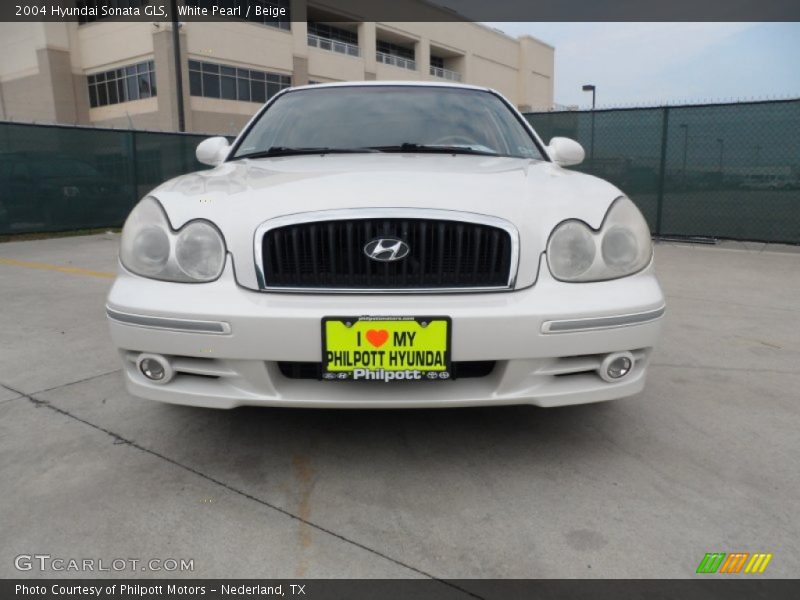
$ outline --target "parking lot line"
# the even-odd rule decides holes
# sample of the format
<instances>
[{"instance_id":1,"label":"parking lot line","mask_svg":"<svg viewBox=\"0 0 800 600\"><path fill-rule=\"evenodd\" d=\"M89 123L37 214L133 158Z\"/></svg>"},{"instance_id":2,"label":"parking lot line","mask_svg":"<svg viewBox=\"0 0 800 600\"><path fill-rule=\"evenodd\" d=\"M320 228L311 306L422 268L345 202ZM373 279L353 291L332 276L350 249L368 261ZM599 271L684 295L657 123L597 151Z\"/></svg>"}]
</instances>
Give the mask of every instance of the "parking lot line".
<instances>
[{"instance_id":1,"label":"parking lot line","mask_svg":"<svg viewBox=\"0 0 800 600\"><path fill-rule=\"evenodd\" d=\"M70 267L45 263L19 260L0 257L0 265L4 265L43 270L47 270L79 275L101 278L112 278L116 275L111 272L97 271L85 269L77 267Z\"/></svg>"}]
</instances>

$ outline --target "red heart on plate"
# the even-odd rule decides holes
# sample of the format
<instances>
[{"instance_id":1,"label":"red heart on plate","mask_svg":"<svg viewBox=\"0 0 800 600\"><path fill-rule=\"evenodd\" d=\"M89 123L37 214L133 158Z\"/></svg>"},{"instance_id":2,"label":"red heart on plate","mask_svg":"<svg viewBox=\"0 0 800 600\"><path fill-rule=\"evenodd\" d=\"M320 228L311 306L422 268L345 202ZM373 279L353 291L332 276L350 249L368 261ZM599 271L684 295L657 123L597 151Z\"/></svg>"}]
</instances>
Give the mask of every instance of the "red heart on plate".
<instances>
[{"instance_id":1,"label":"red heart on plate","mask_svg":"<svg viewBox=\"0 0 800 600\"><path fill-rule=\"evenodd\" d=\"M385 344L388 339L389 335L388 331L384 330L368 330L365 335L367 340L374 346L377 348Z\"/></svg>"}]
</instances>

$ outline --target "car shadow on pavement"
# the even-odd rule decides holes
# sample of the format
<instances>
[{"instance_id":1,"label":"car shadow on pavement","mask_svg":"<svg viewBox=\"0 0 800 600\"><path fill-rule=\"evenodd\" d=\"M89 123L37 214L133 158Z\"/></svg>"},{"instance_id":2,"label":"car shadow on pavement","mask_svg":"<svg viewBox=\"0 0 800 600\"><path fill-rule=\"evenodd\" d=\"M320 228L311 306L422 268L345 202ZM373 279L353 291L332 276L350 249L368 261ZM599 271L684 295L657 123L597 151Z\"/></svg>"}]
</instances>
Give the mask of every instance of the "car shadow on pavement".
<instances>
[{"instance_id":1,"label":"car shadow on pavement","mask_svg":"<svg viewBox=\"0 0 800 600\"><path fill-rule=\"evenodd\" d=\"M314 461L317 471L324 466L345 470L372 469L388 465L398 469L422 461L432 461L456 467L498 460L507 464L546 464L552 460L560 461L572 454L578 459L593 447L617 436L627 402L623 401L547 409L525 406L437 409L381 410L338 410L244 407L226 411L167 405L155 405L162 427L179 431L181 454L190 456L193 464L203 463L204 457L216 464L221 460L233 469L277 466L299 456Z\"/></svg>"}]
</instances>

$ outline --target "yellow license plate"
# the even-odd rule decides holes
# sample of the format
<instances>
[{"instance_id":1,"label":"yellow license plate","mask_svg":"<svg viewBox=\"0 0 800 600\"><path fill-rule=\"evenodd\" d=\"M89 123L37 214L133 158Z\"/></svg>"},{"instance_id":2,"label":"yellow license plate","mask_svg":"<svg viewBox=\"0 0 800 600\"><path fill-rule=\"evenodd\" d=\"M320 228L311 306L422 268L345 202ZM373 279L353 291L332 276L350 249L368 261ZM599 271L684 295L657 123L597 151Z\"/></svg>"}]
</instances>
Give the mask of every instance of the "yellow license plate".
<instances>
[{"instance_id":1,"label":"yellow license plate","mask_svg":"<svg viewBox=\"0 0 800 600\"><path fill-rule=\"evenodd\" d=\"M446 380L451 377L450 362L450 345L451 321L449 317L436 316L432 317L326 317L322 319L323 379L338 379L362 381Z\"/></svg>"}]
</instances>

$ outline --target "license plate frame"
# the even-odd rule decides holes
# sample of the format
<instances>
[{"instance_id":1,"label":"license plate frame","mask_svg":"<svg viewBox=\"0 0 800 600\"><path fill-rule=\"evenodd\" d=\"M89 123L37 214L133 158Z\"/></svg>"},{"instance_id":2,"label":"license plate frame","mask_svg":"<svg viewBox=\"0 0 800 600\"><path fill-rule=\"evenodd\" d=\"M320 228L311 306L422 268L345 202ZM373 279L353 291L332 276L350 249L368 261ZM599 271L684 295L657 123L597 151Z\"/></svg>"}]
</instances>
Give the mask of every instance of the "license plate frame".
<instances>
[{"instance_id":1,"label":"license plate frame","mask_svg":"<svg viewBox=\"0 0 800 600\"><path fill-rule=\"evenodd\" d=\"M322 379L342 381L445 381L453 378L451 355L452 319L444 315L422 316L326 316L321 319ZM368 352L369 356L355 356L355 352ZM398 342L410 342L408 347ZM356 336L355 341L348 339L352 335ZM345 352L337 356L330 353Z\"/></svg>"}]
</instances>

